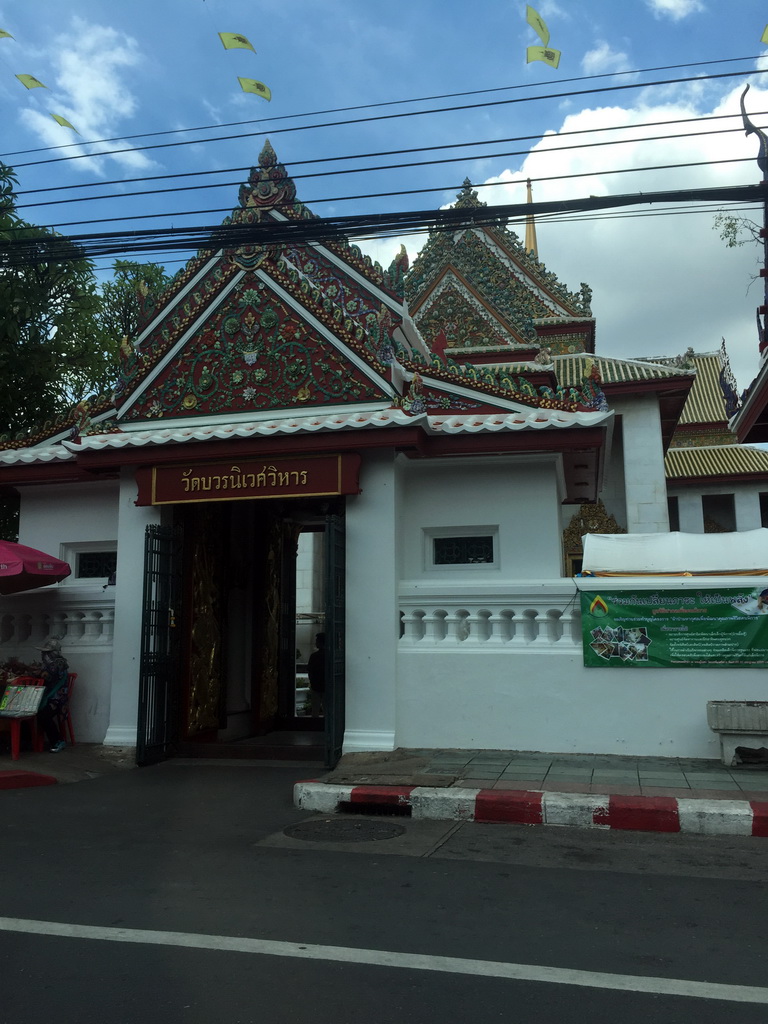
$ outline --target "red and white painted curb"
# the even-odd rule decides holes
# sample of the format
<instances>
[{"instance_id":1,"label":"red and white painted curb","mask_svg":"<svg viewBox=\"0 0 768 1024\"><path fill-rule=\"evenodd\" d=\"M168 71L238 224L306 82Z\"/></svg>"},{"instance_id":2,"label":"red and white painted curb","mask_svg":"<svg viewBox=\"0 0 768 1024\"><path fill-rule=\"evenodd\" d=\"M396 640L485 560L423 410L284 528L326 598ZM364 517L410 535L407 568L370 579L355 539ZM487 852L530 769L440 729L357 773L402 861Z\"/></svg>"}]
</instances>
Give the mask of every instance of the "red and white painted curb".
<instances>
[{"instance_id":1,"label":"red and white painted curb","mask_svg":"<svg viewBox=\"0 0 768 1024\"><path fill-rule=\"evenodd\" d=\"M335 813L350 805L369 805L409 808L411 818L421 819L556 825L631 830L768 837L768 801L601 795L532 791L361 785L351 787L304 780L294 786L294 803L300 809L322 813Z\"/></svg>"}]
</instances>

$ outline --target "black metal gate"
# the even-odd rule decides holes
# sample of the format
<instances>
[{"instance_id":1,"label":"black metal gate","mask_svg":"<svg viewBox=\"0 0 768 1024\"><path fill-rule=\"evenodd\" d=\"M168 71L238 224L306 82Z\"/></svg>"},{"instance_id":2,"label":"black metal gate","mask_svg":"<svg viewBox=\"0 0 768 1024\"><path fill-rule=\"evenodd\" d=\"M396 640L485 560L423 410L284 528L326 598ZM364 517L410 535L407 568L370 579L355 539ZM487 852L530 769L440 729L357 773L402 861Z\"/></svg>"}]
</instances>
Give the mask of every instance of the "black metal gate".
<instances>
[{"instance_id":1,"label":"black metal gate","mask_svg":"<svg viewBox=\"0 0 768 1024\"><path fill-rule=\"evenodd\" d=\"M332 769L341 757L345 726L345 520L340 515L327 515L325 529L325 617L326 651L325 726L326 766Z\"/></svg>"},{"instance_id":2,"label":"black metal gate","mask_svg":"<svg viewBox=\"0 0 768 1024\"><path fill-rule=\"evenodd\" d=\"M148 765L164 759L173 754L178 736L178 693L181 616L181 573L182 535L179 527L173 528L151 525L146 530L137 741L136 761L140 765Z\"/></svg>"}]
</instances>

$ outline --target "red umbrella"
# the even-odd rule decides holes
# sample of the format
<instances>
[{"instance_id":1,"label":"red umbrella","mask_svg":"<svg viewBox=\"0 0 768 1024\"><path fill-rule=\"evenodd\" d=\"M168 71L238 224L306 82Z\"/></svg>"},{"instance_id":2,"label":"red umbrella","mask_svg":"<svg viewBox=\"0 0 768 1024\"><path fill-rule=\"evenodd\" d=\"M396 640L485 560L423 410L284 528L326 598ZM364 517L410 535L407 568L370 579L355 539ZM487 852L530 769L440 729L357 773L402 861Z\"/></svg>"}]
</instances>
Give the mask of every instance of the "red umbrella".
<instances>
[{"instance_id":1,"label":"red umbrella","mask_svg":"<svg viewBox=\"0 0 768 1024\"><path fill-rule=\"evenodd\" d=\"M16 543L0 540L0 594L4 595L41 587L61 581L71 574L71 569L68 563L35 549Z\"/></svg>"}]
</instances>

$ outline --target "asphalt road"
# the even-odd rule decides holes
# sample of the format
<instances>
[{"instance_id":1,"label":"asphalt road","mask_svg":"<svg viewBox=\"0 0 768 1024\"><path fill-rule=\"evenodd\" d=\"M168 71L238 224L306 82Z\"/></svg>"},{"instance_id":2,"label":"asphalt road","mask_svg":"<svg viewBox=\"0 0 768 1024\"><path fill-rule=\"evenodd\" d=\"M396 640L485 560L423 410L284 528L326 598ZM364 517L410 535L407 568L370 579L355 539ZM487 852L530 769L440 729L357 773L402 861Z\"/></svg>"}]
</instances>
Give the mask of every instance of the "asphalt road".
<instances>
[{"instance_id":1,"label":"asphalt road","mask_svg":"<svg viewBox=\"0 0 768 1024\"><path fill-rule=\"evenodd\" d=\"M324 818L298 811L291 804L291 783L307 776L307 769L170 764L70 785L0 793L3 879L0 901L0 1023L31 1024L46 1021L123 1024L316 1022L320 1024L477 1021L552 1022L731 1022L763 1024L768 1020L768 840L641 834L545 827L439 823L386 818ZM295 826L312 830L311 838L285 834ZM388 830L401 832L393 838L364 838Z\"/></svg>"}]
</instances>

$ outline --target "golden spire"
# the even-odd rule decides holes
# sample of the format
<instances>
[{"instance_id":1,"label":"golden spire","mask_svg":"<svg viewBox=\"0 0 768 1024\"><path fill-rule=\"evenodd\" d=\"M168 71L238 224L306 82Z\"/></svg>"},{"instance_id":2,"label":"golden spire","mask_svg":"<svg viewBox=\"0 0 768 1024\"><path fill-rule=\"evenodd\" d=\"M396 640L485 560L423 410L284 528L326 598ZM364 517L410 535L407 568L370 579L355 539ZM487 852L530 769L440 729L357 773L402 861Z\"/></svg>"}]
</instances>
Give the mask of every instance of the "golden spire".
<instances>
[{"instance_id":1,"label":"golden spire","mask_svg":"<svg viewBox=\"0 0 768 1024\"><path fill-rule=\"evenodd\" d=\"M536 232L534 216L530 213L526 218L525 247L526 252L533 252L533 256L538 256ZM527 203L532 205L532 191L531 180L527 179Z\"/></svg>"}]
</instances>

